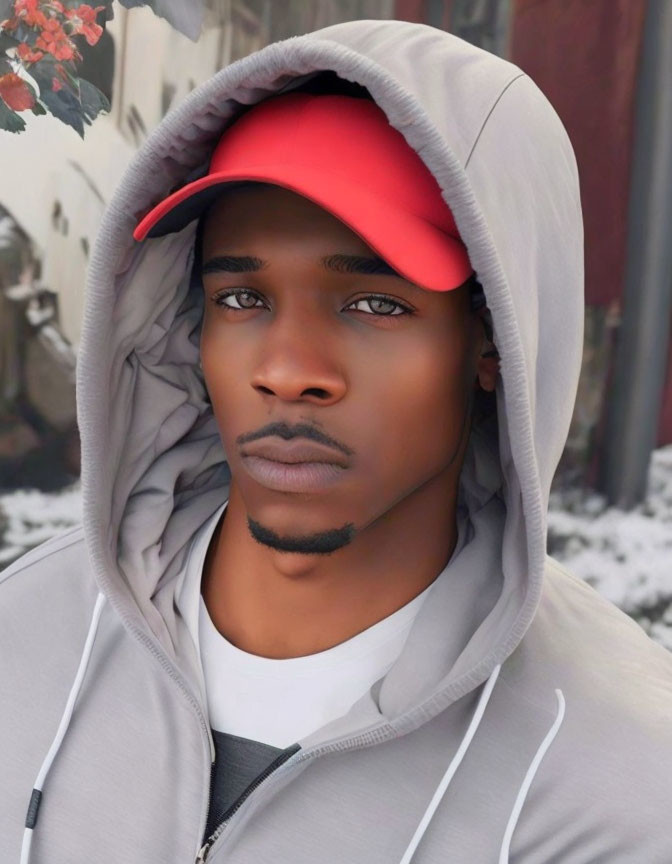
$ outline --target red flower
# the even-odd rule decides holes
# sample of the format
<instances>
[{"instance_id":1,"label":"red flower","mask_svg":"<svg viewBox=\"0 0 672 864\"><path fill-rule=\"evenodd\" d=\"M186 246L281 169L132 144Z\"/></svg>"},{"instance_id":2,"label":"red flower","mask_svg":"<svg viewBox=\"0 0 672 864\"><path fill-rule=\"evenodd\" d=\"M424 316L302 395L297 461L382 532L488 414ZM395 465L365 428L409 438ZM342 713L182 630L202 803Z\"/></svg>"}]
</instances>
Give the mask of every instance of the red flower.
<instances>
[{"instance_id":1,"label":"red flower","mask_svg":"<svg viewBox=\"0 0 672 864\"><path fill-rule=\"evenodd\" d=\"M38 8L39 0L15 0L14 5L14 9L15 17L22 19L27 26L34 27L44 27L47 21L47 19L43 12Z\"/></svg>"},{"instance_id":2,"label":"red flower","mask_svg":"<svg viewBox=\"0 0 672 864\"><path fill-rule=\"evenodd\" d=\"M44 31L50 32L56 34L62 33L65 35L60 22L55 18L47 19L42 27L44 33Z\"/></svg>"},{"instance_id":3,"label":"red flower","mask_svg":"<svg viewBox=\"0 0 672 864\"><path fill-rule=\"evenodd\" d=\"M32 108L35 103L34 93L27 83L14 72L10 72L0 76L0 95L9 108L15 111L20 111Z\"/></svg>"},{"instance_id":4,"label":"red flower","mask_svg":"<svg viewBox=\"0 0 672 864\"><path fill-rule=\"evenodd\" d=\"M26 43L20 43L17 47L17 54L22 61L26 63L31 63L39 61L44 55L44 53L40 51L33 52L30 46Z\"/></svg>"},{"instance_id":5,"label":"red flower","mask_svg":"<svg viewBox=\"0 0 672 864\"><path fill-rule=\"evenodd\" d=\"M53 55L56 59L63 60L71 60L75 55L75 47L61 26L59 22L54 19L50 19L45 25L42 32L36 41L35 47Z\"/></svg>"},{"instance_id":6,"label":"red flower","mask_svg":"<svg viewBox=\"0 0 672 864\"><path fill-rule=\"evenodd\" d=\"M75 9L65 10L65 14L73 26L73 33L84 35L88 44L92 46L96 44L100 37L103 31L103 27L96 23L96 18L98 13L106 7L102 5L94 8L87 4L82 4Z\"/></svg>"},{"instance_id":7,"label":"red flower","mask_svg":"<svg viewBox=\"0 0 672 864\"><path fill-rule=\"evenodd\" d=\"M56 77L52 77L52 90L55 91L62 89L63 85Z\"/></svg>"}]
</instances>

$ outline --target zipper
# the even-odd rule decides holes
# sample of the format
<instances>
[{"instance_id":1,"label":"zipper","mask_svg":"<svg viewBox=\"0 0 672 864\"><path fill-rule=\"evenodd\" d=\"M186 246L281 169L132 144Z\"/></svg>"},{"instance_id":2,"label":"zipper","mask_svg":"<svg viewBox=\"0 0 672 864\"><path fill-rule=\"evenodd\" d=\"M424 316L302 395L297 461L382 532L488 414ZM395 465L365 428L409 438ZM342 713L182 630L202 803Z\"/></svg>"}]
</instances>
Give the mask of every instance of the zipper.
<instances>
[{"instance_id":1,"label":"zipper","mask_svg":"<svg viewBox=\"0 0 672 864\"><path fill-rule=\"evenodd\" d=\"M206 811L206 823L209 812L212 796L214 780L215 759L213 758L210 765L210 773ZM200 848L197 858L197 864L206 859L200 856L207 854L206 844Z\"/></svg>"},{"instance_id":2,"label":"zipper","mask_svg":"<svg viewBox=\"0 0 672 864\"><path fill-rule=\"evenodd\" d=\"M304 761L315 758L327 753L385 742L397 736L397 731L389 722L382 720L353 736L336 738L315 746L311 749L304 750L297 744L292 746L288 752L284 752L260 774L231 807L225 812L216 828L198 851L194 864L204 864L216 842L231 823L232 817L258 787L270 778L274 779L281 771Z\"/></svg>"},{"instance_id":3,"label":"zipper","mask_svg":"<svg viewBox=\"0 0 672 864\"><path fill-rule=\"evenodd\" d=\"M214 830L199 850L197 855L195 864L204 864L214 843L223 831L232 816L255 789L269 776L292 757L301 750L301 746L297 743L292 745L280 754L255 778L233 804L228 807L220 817ZM208 797L208 813L210 805L214 775L214 760L211 764L210 785Z\"/></svg>"},{"instance_id":4,"label":"zipper","mask_svg":"<svg viewBox=\"0 0 672 864\"><path fill-rule=\"evenodd\" d=\"M283 753L253 783L223 817L223 819L197 853L196 864L204 864L213 845L229 824L232 816L256 788L284 763L285 768L292 764L336 750L382 742L396 736L397 732L387 721L361 732L353 737L337 738L315 747L311 750L287 754ZM210 805L214 767L216 752L211 729L195 696L163 650L149 635L136 625L135 621L122 610L117 610L120 617L129 630L160 664L193 708L209 745L211 761L206 820Z\"/></svg>"}]
</instances>

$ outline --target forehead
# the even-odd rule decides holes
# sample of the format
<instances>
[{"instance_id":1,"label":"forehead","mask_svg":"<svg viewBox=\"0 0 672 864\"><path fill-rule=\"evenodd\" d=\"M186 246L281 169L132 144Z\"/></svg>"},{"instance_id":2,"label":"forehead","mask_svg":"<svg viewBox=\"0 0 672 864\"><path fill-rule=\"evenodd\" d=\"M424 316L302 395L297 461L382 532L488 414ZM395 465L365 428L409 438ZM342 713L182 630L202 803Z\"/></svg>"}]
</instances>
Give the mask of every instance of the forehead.
<instances>
[{"instance_id":1,"label":"forehead","mask_svg":"<svg viewBox=\"0 0 672 864\"><path fill-rule=\"evenodd\" d=\"M264 183L251 183L226 189L203 215L203 248L210 249L225 238L229 242L261 235L267 239L275 236L279 238L292 236L305 242L321 240L346 244L351 251L368 252L375 254L362 238L336 216L316 202L300 194L281 186Z\"/></svg>"}]
</instances>

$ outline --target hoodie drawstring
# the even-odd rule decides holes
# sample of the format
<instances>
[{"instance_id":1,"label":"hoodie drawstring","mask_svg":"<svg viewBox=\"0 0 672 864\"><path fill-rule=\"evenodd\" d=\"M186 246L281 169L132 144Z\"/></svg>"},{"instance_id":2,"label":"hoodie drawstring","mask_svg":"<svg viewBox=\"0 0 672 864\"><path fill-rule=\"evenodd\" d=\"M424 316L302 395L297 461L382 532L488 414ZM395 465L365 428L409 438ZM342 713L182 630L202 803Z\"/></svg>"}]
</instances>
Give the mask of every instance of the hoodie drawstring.
<instances>
[{"instance_id":1,"label":"hoodie drawstring","mask_svg":"<svg viewBox=\"0 0 672 864\"><path fill-rule=\"evenodd\" d=\"M503 840L498 864L508 864L510 841L529 788L543 756L555 737L564 718L565 704L564 696L561 690L556 688L555 692L558 703L558 712L554 722L538 749L529 767L518 794L507 825Z\"/></svg>"},{"instance_id":2,"label":"hoodie drawstring","mask_svg":"<svg viewBox=\"0 0 672 864\"><path fill-rule=\"evenodd\" d=\"M20 864L28 864L32 842L33 830L37 821L39 808L41 801L44 781L59 750L70 723L76 700L82 685L91 654L103 606L106 599L103 593L99 592L96 601L89 629L77 672L55 737L38 773L30 799L26 820L21 850Z\"/></svg>"},{"instance_id":3,"label":"hoodie drawstring","mask_svg":"<svg viewBox=\"0 0 672 864\"><path fill-rule=\"evenodd\" d=\"M457 751L439 784L399 864L409 864L450 782L463 758L480 723L501 668L499 663L493 670L484 688L469 726ZM538 749L529 767L519 791L507 825L499 855L498 864L508 864L511 838L524 802L534 776L545 753L555 737L564 717L565 701L561 689L554 690L558 701L558 713L554 722Z\"/></svg>"},{"instance_id":4,"label":"hoodie drawstring","mask_svg":"<svg viewBox=\"0 0 672 864\"><path fill-rule=\"evenodd\" d=\"M459 747L438 786L399 864L409 864L414 853L429 823L449 784L464 756L477 729L483 715L502 665L498 664L493 670L482 692L472 719Z\"/></svg>"},{"instance_id":5,"label":"hoodie drawstring","mask_svg":"<svg viewBox=\"0 0 672 864\"><path fill-rule=\"evenodd\" d=\"M20 864L29 864L33 830L37 822L44 781L59 750L70 723L76 701L83 683L106 597L99 591L77 673L69 694L55 737L38 773L31 796L27 813L21 851ZM493 670L484 687L472 719L459 747L440 782L399 864L409 864L414 853L467 750L478 728L501 668L499 663ZM564 717L565 701L561 690L555 689L558 702L558 713L552 726L537 751L522 783L509 819L502 844L498 864L508 864L510 842L527 793L543 756L555 737Z\"/></svg>"}]
</instances>

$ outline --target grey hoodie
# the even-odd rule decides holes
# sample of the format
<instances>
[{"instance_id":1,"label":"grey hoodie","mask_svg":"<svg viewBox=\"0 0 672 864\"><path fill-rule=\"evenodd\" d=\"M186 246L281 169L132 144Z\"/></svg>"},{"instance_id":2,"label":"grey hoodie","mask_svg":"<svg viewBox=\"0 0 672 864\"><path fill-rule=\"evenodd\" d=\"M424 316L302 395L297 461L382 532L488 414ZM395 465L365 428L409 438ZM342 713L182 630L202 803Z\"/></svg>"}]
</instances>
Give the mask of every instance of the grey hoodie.
<instances>
[{"instance_id":1,"label":"grey hoodie","mask_svg":"<svg viewBox=\"0 0 672 864\"><path fill-rule=\"evenodd\" d=\"M545 553L548 493L567 435L577 388L583 340L583 235L576 162L566 132L546 98L520 69L435 28L396 21L359 20L274 43L222 70L169 113L135 156L106 212L91 258L78 375L78 403L83 452L83 526L59 536L21 558L0 576L0 864L191 864L199 854L207 814L213 743L197 651L175 604L178 577L190 539L227 497L231 477L198 368L199 294L189 290L195 222L174 234L137 243L130 236L139 218L157 201L206 167L210 150L238 109L326 69L364 86L437 178L485 291L501 361L496 421L474 428L462 472L458 506L468 517L468 534L450 564L451 576L434 583L398 660L348 712L300 741L298 749L252 788L200 857L210 864L608 864L672 863L672 655L651 641L638 625Z\"/></svg>"}]
</instances>

